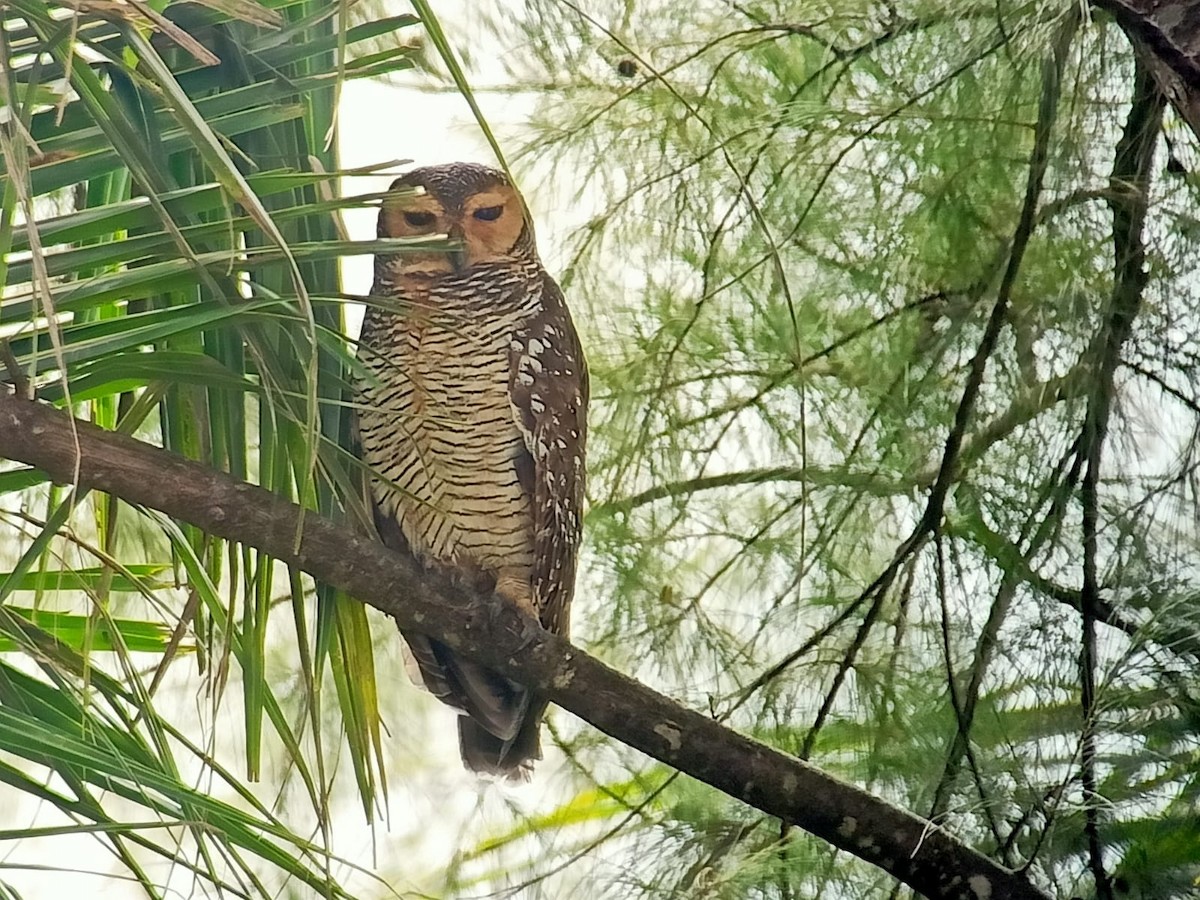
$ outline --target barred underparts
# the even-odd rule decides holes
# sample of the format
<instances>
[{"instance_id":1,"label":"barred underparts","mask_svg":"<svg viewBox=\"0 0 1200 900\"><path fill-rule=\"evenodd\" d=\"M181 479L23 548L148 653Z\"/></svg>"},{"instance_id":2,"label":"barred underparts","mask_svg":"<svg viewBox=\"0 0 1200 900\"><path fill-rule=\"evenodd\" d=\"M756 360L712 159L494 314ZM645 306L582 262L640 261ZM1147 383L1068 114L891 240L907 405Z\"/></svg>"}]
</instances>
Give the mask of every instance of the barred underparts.
<instances>
[{"instance_id":1,"label":"barred underparts","mask_svg":"<svg viewBox=\"0 0 1200 900\"><path fill-rule=\"evenodd\" d=\"M377 257L375 282L362 333L359 353L367 373L357 387L356 420L361 456L373 471L371 490L380 537L394 549L414 554L426 567L440 567L523 607L548 629L566 634L579 542L585 471L587 372L576 332L558 287L540 266L525 205L503 173L477 165L456 164L415 170L394 183L380 215L381 238L443 234L459 245L449 252L420 249ZM523 778L540 755L539 726L546 702L496 673L457 657L441 644L421 635L405 634L423 682L437 697L461 710L460 743L465 764L478 771Z\"/></svg>"}]
</instances>

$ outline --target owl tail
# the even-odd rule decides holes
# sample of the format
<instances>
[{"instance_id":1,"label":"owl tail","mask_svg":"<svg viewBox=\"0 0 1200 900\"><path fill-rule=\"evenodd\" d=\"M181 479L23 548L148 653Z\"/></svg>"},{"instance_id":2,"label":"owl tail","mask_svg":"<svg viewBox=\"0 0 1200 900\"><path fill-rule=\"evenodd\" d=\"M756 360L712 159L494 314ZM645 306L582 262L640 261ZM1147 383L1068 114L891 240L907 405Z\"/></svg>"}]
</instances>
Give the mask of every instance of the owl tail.
<instances>
[{"instance_id":1,"label":"owl tail","mask_svg":"<svg viewBox=\"0 0 1200 900\"><path fill-rule=\"evenodd\" d=\"M421 635L404 634L420 682L440 700L464 712L459 721L460 748L464 764L473 771L520 780L530 776L534 760L541 758L539 735L540 722L546 706L546 702L532 703L528 690L496 672L458 656L440 642Z\"/></svg>"},{"instance_id":2,"label":"owl tail","mask_svg":"<svg viewBox=\"0 0 1200 900\"><path fill-rule=\"evenodd\" d=\"M534 762L542 757L540 742L540 726L546 704L535 700L532 706L526 710L518 731L510 741L502 740L487 730L475 719L465 715L459 718L460 751L464 764L475 772L500 776L518 782L530 779Z\"/></svg>"}]
</instances>

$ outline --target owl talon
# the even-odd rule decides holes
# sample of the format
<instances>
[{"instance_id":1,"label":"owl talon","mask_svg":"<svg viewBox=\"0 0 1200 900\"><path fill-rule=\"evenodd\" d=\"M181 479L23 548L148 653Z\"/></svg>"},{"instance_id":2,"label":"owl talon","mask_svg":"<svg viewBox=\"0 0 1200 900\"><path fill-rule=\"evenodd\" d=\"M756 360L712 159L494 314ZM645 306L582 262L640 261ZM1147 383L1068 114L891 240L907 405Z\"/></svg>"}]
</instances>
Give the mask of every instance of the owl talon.
<instances>
[{"instance_id":1,"label":"owl talon","mask_svg":"<svg viewBox=\"0 0 1200 900\"><path fill-rule=\"evenodd\" d=\"M525 614L537 619L538 613L533 601L531 588L527 579L519 576L507 573L503 573L497 578L494 593L514 604Z\"/></svg>"}]
</instances>

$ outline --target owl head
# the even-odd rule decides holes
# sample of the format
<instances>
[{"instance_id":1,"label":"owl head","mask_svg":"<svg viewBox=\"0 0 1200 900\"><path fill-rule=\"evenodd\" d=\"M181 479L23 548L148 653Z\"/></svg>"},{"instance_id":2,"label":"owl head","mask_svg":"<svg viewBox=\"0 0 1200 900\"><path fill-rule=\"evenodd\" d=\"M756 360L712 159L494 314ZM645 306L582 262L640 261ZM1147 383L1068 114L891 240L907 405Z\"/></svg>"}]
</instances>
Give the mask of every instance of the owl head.
<instances>
[{"instance_id":1,"label":"owl head","mask_svg":"<svg viewBox=\"0 0 1200 900\"><path fill-rule=\"evenodd\" d=\"M395 180L384 200L379 219L378 234L384 238L396 238L445 235L456 245L451 251L401 253L392 261L393 271L402 276L429 277L451 273L460 273L480 264L524 262L536 258L532 229L526 208L519 194L503 172L479 164L452 163L415 169Z\"/></svg>"}]
</instances>

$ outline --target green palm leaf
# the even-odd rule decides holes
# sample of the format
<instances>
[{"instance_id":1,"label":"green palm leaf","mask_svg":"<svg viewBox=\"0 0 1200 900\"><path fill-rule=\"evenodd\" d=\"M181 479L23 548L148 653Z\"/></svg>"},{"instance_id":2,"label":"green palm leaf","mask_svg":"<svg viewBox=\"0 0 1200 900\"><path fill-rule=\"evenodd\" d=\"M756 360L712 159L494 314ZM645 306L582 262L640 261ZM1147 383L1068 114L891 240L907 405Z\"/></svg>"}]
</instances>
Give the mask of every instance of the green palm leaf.
<instances>
[{"instance_id":1,"label":"green palm leaf","mask_svg":"<svg viewBox=\"0 0 1200 900\"><path fill-rule=\"evenodd\" d=\"M411 66L412 46L393 37L418 21L403 14L348 27L338 0L206 0L202 3L96 8L18 0L4 6L3 99L0 242L5 290L0 301L0 333L7 376L107 427L126 430L269 487L324 513L364 521L356 465L346 452L346 393L356 367L345 333L339 259L404 245L343 240L335 220L342 210L378 204L379 195L337 195L343 173L328 143L340 81L388 74ZM330 852L289 827L172 722L159 686L181 667L198 665L218 706L232 665L241 700L245 770L256 780L268 755L299 782L317 833L330 840L328 794L336 772L324 758L342 740L368 819L380 803L382 743L371 640L362 606L298 576L288 576L254 550L217 541L109 498L46 487L37 471L0 470L0 494L25 499L21 516L0 510L0 526L17 536L22 552L0 579L0 645L8 659L37 658L37 675L0 661L0 746L11 762L0 767L4 789L39 797L69 816L64 832L95 834L152 897L164 891L150 859L167 860L218 892L270 896L286 878L324 897L348 896L333 876ZM281 690L268 636L279 603L289 606L302 646L288 665L297 680ZM50 789L26 771L30 765L54 772L60 785ZM328 676L337 689L326 699L319 687ZM119 799L141 813L108 811ZM196 790L197 766L213 787Z\"/></svg>"}]
</instances>

